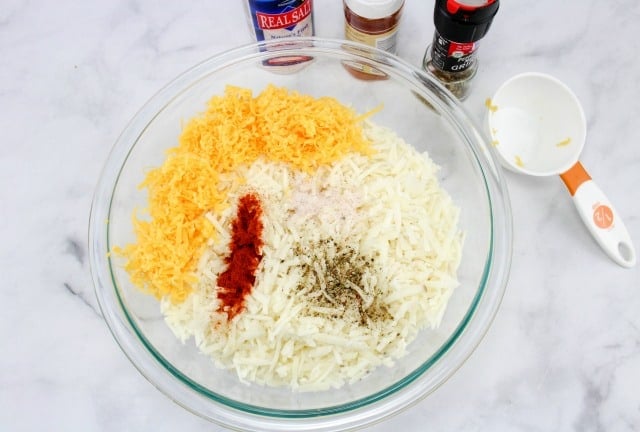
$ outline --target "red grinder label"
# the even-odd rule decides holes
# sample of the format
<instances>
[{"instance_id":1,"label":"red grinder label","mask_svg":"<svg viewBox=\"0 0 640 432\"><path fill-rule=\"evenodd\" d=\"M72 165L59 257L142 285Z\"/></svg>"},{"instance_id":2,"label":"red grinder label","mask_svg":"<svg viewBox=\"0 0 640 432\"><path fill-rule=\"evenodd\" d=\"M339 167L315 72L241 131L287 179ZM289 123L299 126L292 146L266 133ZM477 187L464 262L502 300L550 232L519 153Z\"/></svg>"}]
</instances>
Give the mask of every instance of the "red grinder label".
<instances>
[{"instance_id":1,"label":"red grinder label","mask_svg":"<svg viewBox=\"0 0 640 432\"><path fill-rule=\"evenodd\" d=\"M472 42L468 43L459 43L449 41L448 56L456 58L473 53L475 50L475 43Z\"/></svg>"},{"instance_id":2,"label":"red grinder label","mask_svg":"<svg viewBox=\"0 0 640 432\"><path fill-rule=\"evenodd\" d=\"M478 44L477 42L469 42L461 43L448 40L443 37L436 31L434 36L432 60L433 64L441 70L449 72L458 72L466 70L474 64L475 60L475 54Z\"/></svg>"}]
</instances>

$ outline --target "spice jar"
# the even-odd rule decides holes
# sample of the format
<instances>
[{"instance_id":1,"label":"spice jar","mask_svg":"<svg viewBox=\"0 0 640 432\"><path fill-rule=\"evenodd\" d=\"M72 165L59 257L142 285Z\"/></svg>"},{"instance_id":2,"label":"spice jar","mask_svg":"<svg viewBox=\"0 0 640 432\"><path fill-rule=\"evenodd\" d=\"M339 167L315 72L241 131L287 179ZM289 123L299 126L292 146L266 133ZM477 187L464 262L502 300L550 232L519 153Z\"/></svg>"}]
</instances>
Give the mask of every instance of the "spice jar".
<instances>
[{"instance_id":1,"label":"spice jar","mask_svg":"<svg viewBox=\"0 0 640 432\"><path fill-rule=\"evenodd\" d=\"M245 5L252 24L255 39L259 42L290 37L314 36L312 0L245 0Z\"/></svg>"},{"instance_id":2,"label":"spice jar","mask_svg":"<svg viewBox=\"0 0 640 432\"><path fill-rule=\"evenodd\" d=\"M359 42L395 54L397 49L397 34L404 3L404 0L343 0L344 13L345 17L345 37L349 40Z\"/></svg>"},{"instance_id":3,"label":"spice jar","mask_svg":"<svg viewBox=\"0 0 640 432\"><path fill-rule=\"evenodd\" d=\"M427 47L423 61L423 69L431 73L449 90L462 101L467 97L478 68L477 53L478 41L485 36L499 7L499 0L436 0L434 15L435 32L432 44Z\"/></svg>"},{"instance_id":4,"label":"spice jar","mask_svg":"<svg viewBox=\"0 0 640 432\"><path fill-rule=\"evenodd\" d=\"M282 40L284 44L287 39L294 37L303 37L314 36L313 5L312 0L244 0L245 8L250 20L250 27L257 42L276 40ZM263 66L269 66L271 70L279 70L285 72L293 72L304 63L313 59L308 56L288 56L278 55L263 61ZM261 46L261 50L266 49Z\"/></svg>"}]
</instances>

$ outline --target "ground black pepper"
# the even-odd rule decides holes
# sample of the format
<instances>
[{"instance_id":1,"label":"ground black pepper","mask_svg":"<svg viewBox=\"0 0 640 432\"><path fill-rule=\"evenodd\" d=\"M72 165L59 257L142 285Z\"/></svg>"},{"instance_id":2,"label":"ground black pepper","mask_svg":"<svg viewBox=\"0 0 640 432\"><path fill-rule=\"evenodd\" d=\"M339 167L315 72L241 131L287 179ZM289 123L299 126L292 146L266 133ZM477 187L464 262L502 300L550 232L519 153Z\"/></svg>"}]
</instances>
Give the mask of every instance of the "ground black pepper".
<instances>
[{"instance_id":1,"label":"ground black pepper","mask_svg":"<svg viewBox=\"0 0 640 432\"><path fill-rule=\"evenodd\" d=\"M361 326L370 326L393 318L382 298L382 292L377 276L375 258L360 254L354 247L338 242L334 239L329 238L306 244L298 244L294 250L300 261L301 276L297 291L305 300L306 306L302 313L313 316L327 316L352 322Z\"/></svg>"}]
</instances>

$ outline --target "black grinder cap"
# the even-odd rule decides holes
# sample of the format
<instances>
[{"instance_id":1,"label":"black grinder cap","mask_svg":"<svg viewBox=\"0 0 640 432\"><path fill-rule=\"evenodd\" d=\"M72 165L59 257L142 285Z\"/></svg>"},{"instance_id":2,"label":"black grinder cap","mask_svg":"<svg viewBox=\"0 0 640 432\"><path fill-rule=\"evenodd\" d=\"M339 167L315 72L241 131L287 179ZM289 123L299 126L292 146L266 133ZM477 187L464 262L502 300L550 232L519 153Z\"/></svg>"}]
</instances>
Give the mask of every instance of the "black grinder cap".
<instances>
[{"instance_id":1,"label":"black grinder cap","mask_svg":"<svg viewBox=\"0 0 640 432\"><path fill-rule=\"evenodd\" d=\"M464 0L436 0L434 12L434 20L435 28L441 36L449 40L457 42L475 42L483 38L488 31L493 19L497 12L499 7L499 0L487 0L484 5L478 6L467 5Z\"/></svg>"}]
</instances>

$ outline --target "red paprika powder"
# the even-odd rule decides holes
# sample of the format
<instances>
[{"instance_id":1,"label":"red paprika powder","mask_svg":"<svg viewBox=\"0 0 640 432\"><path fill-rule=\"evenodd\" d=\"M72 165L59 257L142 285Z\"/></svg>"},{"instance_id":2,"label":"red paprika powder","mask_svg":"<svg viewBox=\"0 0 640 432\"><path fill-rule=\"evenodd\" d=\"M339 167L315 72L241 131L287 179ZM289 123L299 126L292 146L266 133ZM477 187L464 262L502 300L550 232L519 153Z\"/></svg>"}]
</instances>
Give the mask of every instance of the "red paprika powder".
<instances>
[{"instance_id":1,"label":"red paprika powder","mask_svg":"<svg viewBox=\"0 0 640 432\"><path fill-rule=\"evenodd\" d=\"M262 237L263 225L261 220L262 210L260 200L253 194L248 194L241 197L238 204L237 215L232 224L232 238L229 246L230 254L225 260L228 268L218 276L218 289L217 296L221 303L218 311L226 312L229 320L231 320L244 309L245 298L251 293L255 280L255 272L262 259L261 249L263 244Z\"/></svg>"}]
</instances>

